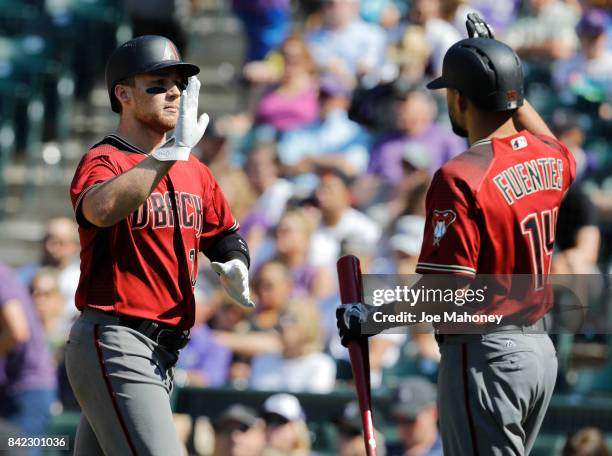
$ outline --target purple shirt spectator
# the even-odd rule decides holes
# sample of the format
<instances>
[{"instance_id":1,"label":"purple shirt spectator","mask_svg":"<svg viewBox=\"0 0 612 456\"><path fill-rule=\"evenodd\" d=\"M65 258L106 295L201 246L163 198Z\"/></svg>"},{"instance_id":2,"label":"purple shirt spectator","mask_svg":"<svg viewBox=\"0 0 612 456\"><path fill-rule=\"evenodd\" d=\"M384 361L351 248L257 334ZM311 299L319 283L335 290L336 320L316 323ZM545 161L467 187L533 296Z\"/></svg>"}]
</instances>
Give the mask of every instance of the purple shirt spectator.
<instances>
[{"instance_id":1,"label":"purple shirt spectator","mask_svg":"<svg viewBox=\"0 0 612 456\"><path fill-rule=\"evenodd\" d=\"M244 10L254 10L261 11L272 8L285 9L289 9L290 4L290 0L233 0L233 7L237 9Z\"/></svg>"},{"instance_id":2,"label":"purple shirt spectator","mask_svg":"<svg viewBox=\"0 0 612 456\"><path fill-rule=\"evenodd\" d=\"M187 345L181 352L178 364L178 369L198 371L207 381L206 386L215 387L223 386L226 382L232 355L231 351L227 347L223 346L216 342L209 327L206 325L192 328L190 341Z\"/></svg>"},{"instance_id":3,"label":"purple shirt spectator","mask_svg":"<svg viewBox=\"0 0 612 456\"><path fill-rule=\"evenodd\" d=\"M6 395L10 395L28 390L54 388L56 384L55 368L46 344L41 324L36 314L28 291L20 281L14 272L6 265L0 264L0 307L4 306L9 300L17 300L22 304L29 328L30 338L24 343L18 345L9 353L0 357L0 391Z\"/></svg>"},{"instance_id":4,"label":"purple shirt spectator","mask_svg":"<svg viewBox=\"0 0 612 456\"><path fill-rule=\"evenodd\" d=\"M379 175L392 184L396 184L401 179L403 171L402 160L408 161L418 169L427 169L432 174L450 159L465 150L466 145L464 140L456 136L452 132L437 124L433 124L419 136L407 136L401 133L392 134L382 138L374 148L372 154L368 169L368 173Z\"/></svg>"},{"instance_id":5,"label":"purple shirt spectator","mask_svg":"<svg viewBox=\"0 0 612 456\"><path fill-rule=\"evenodd\" d=\"M279 93L275 87L265 93L260 100L256 109L255 118L256 123L269 125L282 132L300 127L306 126L318 119L319 112L318 91L314 85L299 93L290 95Z\"/></svg>"}]
</instances>

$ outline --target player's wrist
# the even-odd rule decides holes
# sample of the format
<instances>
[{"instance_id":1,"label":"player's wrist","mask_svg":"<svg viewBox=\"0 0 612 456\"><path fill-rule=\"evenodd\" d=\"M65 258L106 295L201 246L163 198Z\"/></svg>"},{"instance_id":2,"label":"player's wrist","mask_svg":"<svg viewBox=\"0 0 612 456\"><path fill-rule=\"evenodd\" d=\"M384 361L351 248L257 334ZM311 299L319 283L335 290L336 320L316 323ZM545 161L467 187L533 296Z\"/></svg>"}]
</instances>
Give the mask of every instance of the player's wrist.
<instances>
[{"instance_id":1,"label":"player's wrist","mask_svg":"<svg viewBox=\"0 0 612 456\"><path fill-rule=\"evenodd\" d=\"M189 147L180 145L173 144L168 146L167 144L155 150L150 155L155 159L159 161L188 161L191 150Z\"/></svg>"}]
</instances>

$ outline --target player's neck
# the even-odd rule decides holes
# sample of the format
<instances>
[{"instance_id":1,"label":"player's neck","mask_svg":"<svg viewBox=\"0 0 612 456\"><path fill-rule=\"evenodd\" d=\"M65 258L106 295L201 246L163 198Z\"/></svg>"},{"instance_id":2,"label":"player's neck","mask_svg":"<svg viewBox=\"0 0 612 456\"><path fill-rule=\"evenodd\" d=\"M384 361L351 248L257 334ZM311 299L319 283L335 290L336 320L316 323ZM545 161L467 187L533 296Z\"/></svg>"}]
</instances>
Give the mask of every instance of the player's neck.
<instances>
[{"instance_id":1,"label":"player's neck","mask_svg":"<svg viewBox=\"0 0 612 456\"><path fill-rule=\"evenodd\" d=\"M126 118L122 117L115 133L132 145L137 147L146 152L149 153L158 148L166 142L166 135L153 130L141 124L135 119L127 117Z\"/></svg>"},{"instance_id":2,"label":"player's neck","mask_svg":"<svg viewBox=\"0 0 612 456\"><path fill-rule=\"evenodd\" d=\"M468 135L469 143L473 144L479 140L497 137L505 137L513 135L517 133L517 130L511 117L501 123L498 119L492 119L480 116L477 118L473 119L473 122L468 129L469 134Z\"/></svg>"}]
</instances>

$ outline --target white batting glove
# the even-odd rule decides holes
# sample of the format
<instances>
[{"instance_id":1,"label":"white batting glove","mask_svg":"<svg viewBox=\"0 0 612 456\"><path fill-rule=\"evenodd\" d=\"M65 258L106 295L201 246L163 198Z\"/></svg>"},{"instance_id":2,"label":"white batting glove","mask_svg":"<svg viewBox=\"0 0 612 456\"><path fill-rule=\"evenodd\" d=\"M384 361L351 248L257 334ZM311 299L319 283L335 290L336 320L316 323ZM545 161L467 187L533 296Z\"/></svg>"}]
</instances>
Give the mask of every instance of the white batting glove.
<instances>
[{"instance_id":1,"label":"white batting glove","mask_svg":"<svg viewBox=\"0 0 612 456\"><path fill-rule=\"evenodd\" d=\"M205 113L198 118L198 107L199 93L201 84L197 77L191 76L188 80L187 88L182 92L177 122L174 131L174 135L161 147L155 150L151 155L156 159L160 161L188 161L191 150L202 138L209 122L209 116Z\"/></svg>"},{"instance_id":2,"label":"white batting glove","mask_svg":"<svg viewBox=\"0 0 612 456\"><path fill-rule=\"evenodd\" d=\"M248 270L245 264L237 258L224 263L214 262L210 263L212 268L220 277L220 282L230 297L231 297L244 307L249 308L254 308L255 304L251 301L250 296Z\"/></svg>"}]
</instances>

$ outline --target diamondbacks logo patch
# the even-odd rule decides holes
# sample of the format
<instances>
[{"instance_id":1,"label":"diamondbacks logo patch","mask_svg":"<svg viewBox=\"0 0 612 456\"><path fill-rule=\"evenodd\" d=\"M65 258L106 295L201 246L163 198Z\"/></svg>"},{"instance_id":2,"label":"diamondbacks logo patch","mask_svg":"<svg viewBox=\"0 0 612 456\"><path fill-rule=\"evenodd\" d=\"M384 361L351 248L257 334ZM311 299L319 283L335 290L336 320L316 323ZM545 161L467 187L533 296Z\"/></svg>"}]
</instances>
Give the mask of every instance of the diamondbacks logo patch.
<instances>
[{"instance_id":1,"label":"diamondbacks logo patch","mask_svg":"<svg viewBox=\"0 0 612 456\"><path fill-rule=\"evenodd\" d=\"M432 223L433 223L434 234L433 245L438 246L441 239L445 234L449 225L453 223L456 219L456 213L451 210L434 210Z\"/></svg>"}]
</instances>

